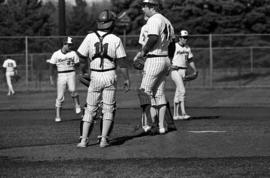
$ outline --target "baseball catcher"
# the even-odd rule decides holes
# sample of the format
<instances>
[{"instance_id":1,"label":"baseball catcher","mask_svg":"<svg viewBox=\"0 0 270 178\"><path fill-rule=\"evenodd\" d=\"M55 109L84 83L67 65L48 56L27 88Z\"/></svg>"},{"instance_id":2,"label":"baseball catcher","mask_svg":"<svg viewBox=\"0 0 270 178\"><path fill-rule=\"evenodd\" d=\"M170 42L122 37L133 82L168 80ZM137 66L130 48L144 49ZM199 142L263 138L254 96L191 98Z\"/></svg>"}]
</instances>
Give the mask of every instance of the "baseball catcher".
<instances>
[{"instance_id":1,"label":"baseball catcher","mask_svg":"<svg viewBox=\"0 0 270 178\"><path fill-rule=\"evenodd\" d=\"M114 12L106 9L99 14L96 22L97 26L97 30L88 34L84 39L77 50L77 52L82 59L88 61L88 67L91 72L91 78L86 100L87 104L83 118L83 122L82 137L80 143L77 144L77 147L83 148L88 146L88 141L90 130L95 121L95 117L100 106L100 103L102 99L102 132L99 146L102 148L106 147L110 145L109 134L114 121L114 113L116 110L116 104L117 76L116 69L119 67L124 79L124 88L127 92L129 89L129 76L127 67L119 64L126 62L126 53L121 38L112 33L115 24L116 16Z\"/></svg>"},{"instance_id":2,"label":"baseball catcher","mask_svg":"<svg viewBox=\"0 0 270 178\"><path fill-rule=\"evenodd\" d=\"M99 119L100 121L100 131L102 131L102 127L103 123L102 121L103 117L102 110L102 104L103 106L102 101L100 104L99 102L97 113L94 119L96 123ZM90 83L90 75L88 74L84 74L79 76L79 81L88 88ZM80 140L82 137L83 125L83 121L81 121L80 124ZM91 125L90 129L89 127L88 138L89 136L94 125ZM112 132L114 123L113 123L111 127L110 128L108 135ZM101 139L100 135L99 135L97 140L98 142L99 144L101 140ZM87 104L85 104L84 109L83 108L82 112L84 116L84 111L87 106ZM115 117L115 110L113 114Z\"/></svg>"}]
</instances>

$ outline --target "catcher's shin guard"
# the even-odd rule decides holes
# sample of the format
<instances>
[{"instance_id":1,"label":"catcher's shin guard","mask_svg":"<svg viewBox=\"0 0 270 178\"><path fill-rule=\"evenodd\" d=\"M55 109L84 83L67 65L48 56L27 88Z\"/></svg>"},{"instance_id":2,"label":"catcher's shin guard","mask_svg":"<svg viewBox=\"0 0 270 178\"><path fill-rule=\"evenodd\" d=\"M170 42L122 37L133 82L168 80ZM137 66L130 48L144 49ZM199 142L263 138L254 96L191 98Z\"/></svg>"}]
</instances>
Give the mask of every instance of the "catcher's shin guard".
<instances>
[{"instance_id":1,"label":"catcher's shin guard","mask_svg":"<svg viewBox=\"0 0 270 178\"><path fill-rule=\"evenodd\" d=\"M114 119L113 120L111 126L108 133L108 135L109 137L113 129L114 125ZM102 133L103 125L103 119L100 119L100 135ZM116 110L114 110L113 115L113 119L114 117L115 119L116 111Z\"/></svg>"},{"instance_id":2,"label":"catcher's shin guard","mask_svg":"<svg viewBox=\"0 0 270 178\"><path fill-rule=\"evenodd\" d=\"M171 111L171 110L169 102L167 102L166 107L167 107L165 115L165 120L167 124L168 131L172 131L177 130L175 125Z\"/></svg>"},{"instance_id":3,"label":"catcher's shin guard","mask_svg":"<svg viewBox=\"0 0 270 178\"><path fill-rule=\"evenodd\" d=\"M80 124L80 136L79 141L81 141L83 133L83 127L84 121L81 121ZM92 122L90 125L89 130L87 136L88 139L94 127L94 123Z\"/></svg>"}]
</instances>

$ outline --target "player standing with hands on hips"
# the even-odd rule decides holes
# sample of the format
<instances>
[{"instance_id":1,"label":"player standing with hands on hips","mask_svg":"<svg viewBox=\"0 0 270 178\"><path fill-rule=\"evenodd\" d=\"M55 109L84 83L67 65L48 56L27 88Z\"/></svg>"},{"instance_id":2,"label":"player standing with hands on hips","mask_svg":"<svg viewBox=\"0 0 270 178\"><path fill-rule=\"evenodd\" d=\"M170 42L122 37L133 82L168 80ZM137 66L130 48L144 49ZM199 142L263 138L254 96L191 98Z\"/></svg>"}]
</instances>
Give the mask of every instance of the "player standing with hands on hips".
<instances>
[{"instance_id":1,"label":"player standing with hands on hips","mask_svg":"<svg viewBox=\"0 0 270 178\"><path fill-rule=\"evenodd\" d=\"M151 109L150 109L153 126L157 117L158 119L158 129L160 134L164 134L167 130L165 127L164 121L165 117L167 100L166 99L164 89L165 91L165 80L168 73L169 68L170 64L170 60L168 56L168 49L169 45L173 42L174 35L174 31L173 27L171 23L168 19L158 12L159 8L159 2L156 0L143 0L142 5L142 9L145 15L145 16L149 17L145 28L147 36L147 40L142 48L140 52L138 52L134 59L134 63L142 58L145 59L145 62L143 70L143 77L140 88L141 92L145 93L149 98L151 102Z\"/></svg>"},{"instance_id":2,"label":"player standing with hands on hips","mask_svg":"<svg viewBox=\"0 0 270 178\"><path fill-rule=\"evenodd\" d=\"M100 102L101 100L103 103L102 108L103 118L100 145L101 148L109 146L109 142L108 137L110 130L113 126L115 106L116 100L116 87L117 82L116 67L119 66L123 74L124 80L124 87L128 92L129 88L129 79L128 70L123 65L126 60L126 53L123 46L121 39L112 33L112 32L116 18L116 15L112 11L108 10L104 10L98 15L97 24L97 31L89 33L85 38L81 44L77 51L81 58L85 60L90 60L89 64L90 72L90 84L88 89L87 102L87 106L82 120L84 121L83 126L83 131L80 143L76 147L87 147L88 141L88 136L94 123L94 118Z\"/></svg>"},{"instance_id":3,"label":"player standing with hands on hips","mask_svg":"<svg viewBox=\"0 0 270 178\"><path fill-rule=\"evenodd\" d=\"M55 103L56 109L56 113L55 122L61 122L61 110L62 104L64 101L64 94L67 86L75 106L75 111L78 115L81 111L78 92L77 94L76 89L76 68L79 67L80 63L79 62L79 58L75 51L72 50L73 40L71 37L67 37L63 40L63 44L62 48L54 52L51 58L48 62L51 64L50 67L50 81L51 85L54 85L53 74L53 70L54 66L56 66L58 75L57 76L57 92L56 105Z\"/></svg>"},{"instance_id":4,"label":"player standing with hands on hips","mask_svg":"<svg viewBox=\"0 0 270 178\"><path fill-rule=\"evenodd\" d=\"M197 77L198 73L195 64L193 60L193 55L191 51L191 48L187 45L188 35L188 31L184 30L181 30L179 40L180 41L176 43L174 56L172 61L171 72L171 77L174 82L176 86L175 94L174 99L174 117L173 115L174 120L183 120L188 119L192 116L190 116L186 113L185 106L185 102L184 102L186 90L185 91L185 86L186 72L189 64L192 69L194 78L194 79ZM181 112L179 110L180 108Z\"/></svg>"},{"instance_id":5,"label":"player standing with hands on hips","mask_svg":"<svg viewBox=\"0 0 270 178\"><path fill-rule=\"evenodd\" d=\"M10 96L15 94L15 92L13 88L12 81L12 76L13 78L16 74L17 76L17 66L16 61L10 58L7 58L4 62L2 66L4 68L5 68L6 81L8 86L8 91L7 96Z\"/></svg>"}]
</instances>

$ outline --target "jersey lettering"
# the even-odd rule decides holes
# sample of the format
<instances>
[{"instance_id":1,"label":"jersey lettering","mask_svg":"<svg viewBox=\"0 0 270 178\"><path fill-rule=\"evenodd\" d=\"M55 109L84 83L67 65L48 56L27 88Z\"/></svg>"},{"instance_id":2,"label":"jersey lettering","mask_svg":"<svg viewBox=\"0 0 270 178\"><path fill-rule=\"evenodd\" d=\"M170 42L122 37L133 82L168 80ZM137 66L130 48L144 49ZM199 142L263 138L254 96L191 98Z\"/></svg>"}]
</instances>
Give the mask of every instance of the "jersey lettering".
<instances>
[{"instance_id":1,"label":"jersey lettering","mask_svg":"<svg viewBox=\"0 0 270 178\"><path fill-rule=\"evenodd\" d=\"M14 67L13 63L10 62L6 65L9 67Z\"/></svg>"},{"instance_id":2,"label":"jersey lettering","mask_svg":"<svg viewBox=\"0 0 270 178\"><path fill-rule=\"evenodd\" d=\"M108 52L108 45L110 44L106 43L103 45L99 42L97 42L94 44L95 48L95 55L101 55L99 56L109 55L107 54Z\"/></svg>"},{"instance_id":3,"label":"jersey lettering","mask_svg":"<svg viewBox=\"0 0 270 178\"><path fill-rule=\"evenodd\" d=\"M75 64L74 59L75 58L69 58L67 61L67 65L70 66L74 66L74 62Z\"/></svg>"}]
</instances>

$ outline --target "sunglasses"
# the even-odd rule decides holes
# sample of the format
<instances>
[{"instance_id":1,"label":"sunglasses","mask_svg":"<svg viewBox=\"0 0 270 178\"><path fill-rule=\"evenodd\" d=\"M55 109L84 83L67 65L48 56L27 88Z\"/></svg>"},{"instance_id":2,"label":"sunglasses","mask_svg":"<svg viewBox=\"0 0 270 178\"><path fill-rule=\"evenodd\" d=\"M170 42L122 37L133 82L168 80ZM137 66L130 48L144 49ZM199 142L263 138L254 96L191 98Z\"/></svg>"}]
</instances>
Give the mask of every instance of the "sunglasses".
<instances>
[{"instance_id":1,"label":"sunglasses","mask_svg":"<svg viewBox=\"0 0 270 178\"><path fill-rule=\"evenodd\" d=\"M188 36L179 36L184 39L188 39Z\"/></svg>"}]
</instances>

